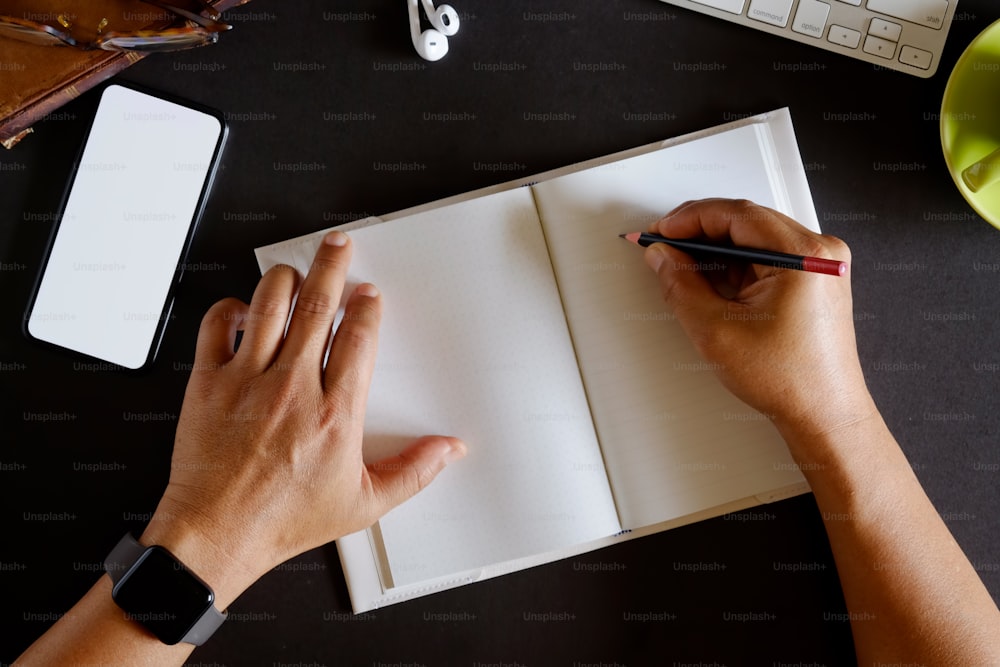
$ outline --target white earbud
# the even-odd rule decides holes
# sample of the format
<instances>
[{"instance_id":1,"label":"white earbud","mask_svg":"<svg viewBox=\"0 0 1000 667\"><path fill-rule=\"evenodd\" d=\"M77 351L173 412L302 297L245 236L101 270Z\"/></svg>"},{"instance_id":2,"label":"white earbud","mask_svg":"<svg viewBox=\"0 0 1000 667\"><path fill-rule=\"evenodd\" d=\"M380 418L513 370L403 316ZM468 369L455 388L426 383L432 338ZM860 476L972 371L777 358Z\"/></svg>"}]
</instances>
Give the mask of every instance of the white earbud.
<instances>
[{"instance_id":1,"label":"white earbud","mask_svg":"<svg viewBox=\"0 0 1000 667\"><path fill-rule=\"evenodd\" d=\"M416 51L424 60L435 61L444 57L448 51L448 45L447 36L453 35L458 32L460 20L457 12L449 5L445 5L435 8L431 0L408 0L411 36ZM420 20L418 3L422 3L427 17L433 28L424 31L420 31Z\"/></svg>"},{"instance_id":2,"label":"white earbud","mask_svg":"<svg viewBox=\"0 0 1000 667\"><path fill-rule=\"evenodd\" d=\"M433 5L432 0L422 0L423 7L428 19L435 29L447 36L452 36L458 32L460 21L457 11L449 5L442 5L436 9Z\"/></svg>"}]
</instances>

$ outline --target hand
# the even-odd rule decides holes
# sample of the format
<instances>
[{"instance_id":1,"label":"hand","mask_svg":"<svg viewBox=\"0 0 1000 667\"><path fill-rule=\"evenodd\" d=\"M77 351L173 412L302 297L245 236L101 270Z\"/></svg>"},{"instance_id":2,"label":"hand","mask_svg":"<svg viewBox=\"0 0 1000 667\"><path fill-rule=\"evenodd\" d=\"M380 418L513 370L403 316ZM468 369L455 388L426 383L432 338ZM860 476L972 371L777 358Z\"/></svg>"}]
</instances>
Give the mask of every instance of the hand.
<instances>
[{"instance_id":1,"label":"hand","mask_svg":"<svg viewBox=\"0 0 1000 667\"><path fill-rule=\"evenodd\" d=\"M291 557L373 524L379 517L426 486L448 462L465 455L465 445L455 438L423 437L395 457L369 465L363 463L361 446L367 393L373 370L382 301L374 285L359 285L346 302L344 318L334 336L326 370L321 366L344 285L351 252L348 236L335 231L326 237L298 294L286 335L285 330L299 274L289 266L275 266L262 277L249 306L236 299L221 300L208 311L200 328L194 366L179 419L168 487L141 541L165 546L211 585L215 585L218 599L233 598L263 573ZM244 331L238 351L232 352L238 328Z\"/></svg>"},{"instance_id":2,"label":"hand","mask_svg":"<svg viewBox=\"0 0 1000 667\"><path fill-rule=\"evenodd\" d=\"M825 432L867 417L874 411L857 356L849 275L836 277L763 266L740 264L702 272L689 255L664 244L655 244L646 249L645 260L658 275L666 302L670 305L684 329L706 359L717 364L722 382L740 399L772 418L780 428L794 424L814 432ZM814 233L785 215L749 202L717 199L685 203L649 227L651 232L674 238L705 238L723 243L849 261L849 248L839 239Z\"/></svg>"}]
</instances>

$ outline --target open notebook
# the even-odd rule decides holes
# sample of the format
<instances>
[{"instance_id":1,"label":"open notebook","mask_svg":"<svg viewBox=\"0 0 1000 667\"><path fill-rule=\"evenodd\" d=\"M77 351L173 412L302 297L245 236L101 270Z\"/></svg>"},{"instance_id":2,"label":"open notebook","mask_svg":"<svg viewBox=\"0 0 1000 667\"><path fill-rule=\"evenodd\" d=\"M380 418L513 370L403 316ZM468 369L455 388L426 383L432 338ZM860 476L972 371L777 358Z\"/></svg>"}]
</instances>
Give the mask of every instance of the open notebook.
<instances>
[{"instance_id":1,"label":"open notebook","mask_svg":"<svg viewBox=\"0 0 1000 667\"><path fill-rule=\"evenodd\" d=\"M468 442L469 456L445 470L431 486L366 530L338 540L353 607L358 612L583 552L624 540L809 490L772 425L726 391L666 310L656 281L636 248L617 235L639 230L685 200L712 196L748 198L779 210L819 230L787 109L703 132L535 177L532 184L512 183L373 220L350 231L355 247L349 282L373 281L384 295L384 318L366 422L365 457L376 461L428 432L456 435ZM324 231L256 250L261 270L283 261L305 273Z\"/></svg>"}]
</instances>

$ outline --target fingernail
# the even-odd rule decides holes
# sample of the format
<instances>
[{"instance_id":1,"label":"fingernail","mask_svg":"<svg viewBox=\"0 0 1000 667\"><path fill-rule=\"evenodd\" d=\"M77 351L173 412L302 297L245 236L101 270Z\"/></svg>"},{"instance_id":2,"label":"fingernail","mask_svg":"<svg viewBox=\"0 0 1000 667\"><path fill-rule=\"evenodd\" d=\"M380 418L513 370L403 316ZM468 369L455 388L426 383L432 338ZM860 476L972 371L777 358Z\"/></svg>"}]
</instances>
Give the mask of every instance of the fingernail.
<instances>
[{"instance_id":1,"label":"fingernail","mask_svg":"<svg viewBox=\"0 0 1000 667\"><path fill-rule=\"evenodd\" d=\"M337 231L332 231L325 236L323 240L324 244L340 247L346 246L347 241L347 236L343 232Z\"/></svg>"},{"instance_id":2,"label":"fingernail","mask_svg":"<svg viewBox=\"0 0 1000 667\"><path fill-rule=\"evenodd\" d=\"M375 297L379 295L379 290L373 285L369 283L365 283L360 285L356 288L356 293L362 296L371 297Z\"/></svg>"},{"instance_id":3,"label":"fingernail","mask_svg":"<svg viewBox=\"0 0 1000 667\"><path fill-rule=\"evenodd\" d=\"M450 447L444 454L444 460L446 464L450 464L465 457L467 452L467 448L464 442L457 439L451 438L449 441Z\"/></svg>"},{"instance_id":4,"label":"fingernail","mask_svg":"<svg viewBox=\"0 0 1000 667\"><path fill-rule=\"evenodd\" d=\"M666 258L662 248L661 249L657 243L649 247L644 254L644 258L647 264L654 272L658 273Z\"/></svg>"}]
</instances>

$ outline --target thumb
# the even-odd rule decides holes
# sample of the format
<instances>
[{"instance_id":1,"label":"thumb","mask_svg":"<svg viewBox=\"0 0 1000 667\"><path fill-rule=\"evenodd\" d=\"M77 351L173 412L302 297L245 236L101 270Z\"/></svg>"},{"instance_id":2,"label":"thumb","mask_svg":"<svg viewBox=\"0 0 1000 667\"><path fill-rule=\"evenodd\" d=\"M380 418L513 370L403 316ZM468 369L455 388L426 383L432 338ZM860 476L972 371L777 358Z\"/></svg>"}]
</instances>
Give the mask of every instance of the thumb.
<instances>
[{"instance_id":1,"label":"thumb","mask_svg":"<svg viewBox=\"0 0 1000 667\"><path fill-rule=\"evenodd\" d=\"M726 307L725 300L718 293L698 267L696 261L684 252L662 243L654 243L648 247L644 255L645 262L657 273L664 299L671 308L684 328L690 333L720 318Z\"/></svg>"},{"instance_id":2,"label":"thumb","mask_svg":"<svg viewBox=\"0 0 1000 667\"><path fill-rule=\"evenodd\" d=\"M417 440L397 455L383 459L367 466L368 471L376 496L375 501L379 506L379 516L413 496L432 482L446 465L465 456L467 449L464 443L456 438L441 436L426 436Z\"/></svg>"}]
</instances>

